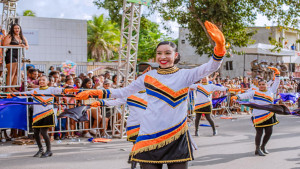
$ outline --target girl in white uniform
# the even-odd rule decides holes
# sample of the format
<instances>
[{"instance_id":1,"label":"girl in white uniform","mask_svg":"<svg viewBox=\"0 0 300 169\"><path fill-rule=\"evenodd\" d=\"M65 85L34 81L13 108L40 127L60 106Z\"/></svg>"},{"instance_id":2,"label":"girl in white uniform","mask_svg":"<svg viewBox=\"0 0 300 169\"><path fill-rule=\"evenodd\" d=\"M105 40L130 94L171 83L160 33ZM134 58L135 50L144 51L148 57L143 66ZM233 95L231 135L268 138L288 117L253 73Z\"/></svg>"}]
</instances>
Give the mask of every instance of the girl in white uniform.
<instances>
[{"instance_id":1,"label":"girl in white uniform","mask_svg":"<svg viewBox=\"0 0 300 169\"><path fill-rule=\"evenodd\" d=\"M82 92L77 95L77 99L86 99L90 96L96 95L100 98L125 98L139 91L146 89L148 105L144 115L141 120L139 135L133 148L131 153L132 157L131 160L142 163L143 169L161 169L163 164L168 164L169 169L187 169L187 162L193 159L187 123L187 95L189 86L216 71L220 67L222 59L226 52L225 45L225 39L221 31L214 25L209 22L204 23L211 37L216 43L212 59L207 63L193 69L178 69L175 65L179 60L176 44L169 42L162 42L157 46L156 53L156 60L160 66L158 70L153 70L146 73L138 78L125 88L106 90L95 90Z\"/></svg>"},{"instance_id":2,"label":"girl in white uniform","mask_svg":"<svg viewBox=\"0 0 300 169\"><path fill-rule=\"evenodd\" d=\"M264 156L269 153L266 149L266 145L270 138L272 134L273 129L273 125L275 125L279 123L276 117L275 113L266 111L265 110L253 109L252 114L253 114L252 119L256 132L255 142L256 146L255 155ZM271 69L275 71L275 76L276 76L273 84L269 89L267 86L267 82L264 80L260 80L258 84L259 86L259 90L252 90L246 93L235 96L231 99L237 100L235 99L253 99L253 102L257 104L273 104L274 98L276 95L277 91L280 81L279 77L280 73L276 68L268 67ZM261 140L263 133L265 130L265 134L262 142L261 144Z\"/></svg>"},{"instance_id":3,"label":"girl in white uniform","mask_svg":"<svg viewBox=\"0 0 300 169\"><path fill-rule=\"evenodd\" d=\"M213 91L226 91L229 89L227 88L222 86L218 86L213 84L208 84L208 77L206 77L201 80L201 84L194 84L190 86L191 89L196 90L195 106L194 111L196 113L195 126L195 136L199 136L198 131L199 125L202 114L205 114L206 119L207 119L211 126L213 130L213 135L217 135L217 131L215 128L214 122L211 117L212 109L212 99L211 95Z\"/></svg>"}]
</instances>

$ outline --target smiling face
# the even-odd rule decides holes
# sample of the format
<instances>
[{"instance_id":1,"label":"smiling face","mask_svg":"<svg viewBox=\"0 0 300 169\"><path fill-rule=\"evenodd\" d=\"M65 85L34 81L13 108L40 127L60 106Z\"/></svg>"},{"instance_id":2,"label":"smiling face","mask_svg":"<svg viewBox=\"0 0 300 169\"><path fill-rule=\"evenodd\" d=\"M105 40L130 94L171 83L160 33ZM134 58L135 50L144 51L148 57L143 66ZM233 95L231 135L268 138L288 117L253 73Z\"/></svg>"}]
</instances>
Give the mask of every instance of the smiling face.
<instances>
[{"instance_id":1,"label":"smiling face","mask_svg":"<svg viewBox=\"0 0 300 169\"><path fill-rule=\"evenodd\" d=\"M267 89L267 85L265 81L261 81L258 83L259 87L260 92L261 91L265 91Z\"/></svg>"},{"instance_id":2,"label":"smiling face","mask_svg":"<svg viewBox=\"0 0 300 169\"><path fill-rule=\"evenodd\" d=\"M39 82L39 86L42 87L46 87L47 86L49 82L47 77L46 76L42 76L41 78L40 76Z\"/></svg>"},{"instance_id":3,"label":"smiling face","mask_svg":"<svg viewBox=\"0 0 300 169\"><path fill-rule=\"evenodd\" d=\"M165 45L160 45L156 50L156 61L159 65L162 68L166 68L174 66L174 62L177 57L178 57L178 53L174 51L176 50L169 45L167 44Z\"/></svg>"}]
</instances>

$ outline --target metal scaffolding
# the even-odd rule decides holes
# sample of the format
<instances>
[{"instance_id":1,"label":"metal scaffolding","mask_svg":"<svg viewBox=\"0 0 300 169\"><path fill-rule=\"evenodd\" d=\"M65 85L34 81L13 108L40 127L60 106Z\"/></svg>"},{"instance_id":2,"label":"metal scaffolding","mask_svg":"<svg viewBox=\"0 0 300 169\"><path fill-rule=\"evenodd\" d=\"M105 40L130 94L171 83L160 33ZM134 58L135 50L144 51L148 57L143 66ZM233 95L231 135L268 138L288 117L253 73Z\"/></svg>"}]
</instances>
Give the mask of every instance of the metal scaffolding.
<instances>
[{"instance_id":1,"label":"metal scaffolding","mask_svg":"<svg viewBox=\"0 0 300 169\"><path fill-rule=\"evenodd\" d=\"M3 5L2 19L1 24L3 29L4 29L8 32L10 28L11 25L15 23L16 19L16 15L17 1L19 0L0 0L0 4L1 2Z\"/></svg>"},{"instance_id":2,"label":"metal scaffolding","mask_svg":"<svg viewBox=\"0 0 300 169\"><path fill-rule=\"evenodd\" d=\"M123 87L128 86L136 77L136 72L137 56L138 50L139 32L140 28L141 8L141 4L133 3L127 3L127 0L124 0L123 5L123 10L121 30L121 35L119 52L118 67L117 77L119 82L123 79ZM114 119L114 123L112 133L113 136L122 138L124 134L125 130L124 126L125 122L125 115L128 114L125 106L123 106L119 109L115 109L115 113L117 113L121 113L122 117L118 120L116 114L115 114Z\"/></svg>"}]
</instances>

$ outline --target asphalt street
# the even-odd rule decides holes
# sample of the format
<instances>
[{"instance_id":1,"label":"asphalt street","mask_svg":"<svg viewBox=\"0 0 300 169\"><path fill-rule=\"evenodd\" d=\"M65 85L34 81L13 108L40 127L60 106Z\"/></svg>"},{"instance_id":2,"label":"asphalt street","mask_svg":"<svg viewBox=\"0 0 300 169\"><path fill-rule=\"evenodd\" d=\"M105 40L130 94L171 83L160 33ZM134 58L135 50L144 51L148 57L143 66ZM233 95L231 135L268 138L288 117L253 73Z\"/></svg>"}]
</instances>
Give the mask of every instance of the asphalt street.
<instances>
[{"instance_id":1,"label":"asphalt street","mask_svg":"<svg viewBox=\"0 0 300 169\"><path fill-rule=\"evenodd\" d=\"M255 130L252 125L249 115L233 115L238 118L236 120L215 118L215 122L218 127L218 136L212 136L212 131L210 127L200 127L200 137L192 136L198 146L198 150L193 152L195 159L189 163L189 169L282 169L300 169L300 118L295 116L278 116L280 123L274 127L273 134L271 139L267 146L270 154L264 157L255 156L254 151L255 147L254 142ZM31 157L37 150L36 145L13 145L9 142L5 143L0 143L0 169L84 169L88 168L103 169L129 169L131 165L127 164L128 155L133 145L124 139L113 139L113 141L108 143L90 143L84 138L79 142L73 142L66 140L61 143L56 142L52 142L52 149L54 156L44 159ZM193 136L194 133L194 127L189 127ZM202 124L208 124L208 121L201 121Z\"/></svg>"}]
</instances>

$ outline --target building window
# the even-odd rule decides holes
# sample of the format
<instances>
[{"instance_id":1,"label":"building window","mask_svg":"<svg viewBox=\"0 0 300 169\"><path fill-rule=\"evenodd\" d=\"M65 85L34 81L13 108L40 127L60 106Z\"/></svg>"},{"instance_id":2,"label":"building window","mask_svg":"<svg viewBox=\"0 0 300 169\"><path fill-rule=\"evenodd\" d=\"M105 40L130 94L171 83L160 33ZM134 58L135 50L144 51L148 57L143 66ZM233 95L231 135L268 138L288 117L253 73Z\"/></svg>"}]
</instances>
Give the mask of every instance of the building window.
<instances>
[{"instance_id":1,"label":"building window","mask_svg":"<svg viewBox=\"0 0 300 169\"><path fill-rule=\"evenodd\" d=\"M185 40L181 40L181 43L184 44L185 44Z\"/></svg>"},{"instance_id":2,"label":"building window","mask_svg":"<svg viewBox=\"0 0 300 169\"><path fill-rule=\"evenodd\" d=\"M295 63L289 63L289 71L291 72L295 72Z\"/></svg>"},{"instance_id":3,"label":"building window","mask_svg":"<svg viewBox=\"0 0 300 169\"><path fill-rule=\"evenodd\" d=\"M226 61L226 62L225 66L226 70L233 70L233 61Z\"/></svg>"}]
</instances>

